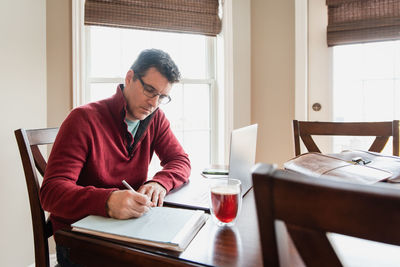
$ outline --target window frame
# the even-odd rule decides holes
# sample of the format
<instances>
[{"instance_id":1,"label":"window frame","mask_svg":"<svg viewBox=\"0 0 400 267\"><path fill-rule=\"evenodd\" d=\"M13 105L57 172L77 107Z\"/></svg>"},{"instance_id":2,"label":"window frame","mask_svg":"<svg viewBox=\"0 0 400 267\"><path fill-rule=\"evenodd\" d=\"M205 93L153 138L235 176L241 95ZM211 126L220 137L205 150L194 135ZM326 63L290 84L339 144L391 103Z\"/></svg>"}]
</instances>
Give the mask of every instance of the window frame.
<instances>
[{"instance_id":1,"label":"window frame","mask_svg":"<svg viewBox=\"0 0 400 267\"><path fill-rule=\"evenodd\" d=\"M295 74L296 78L295 85L295 118L298 120L321 121L333 121L333 73L334 55L333 53L334 47L328 47L326 40L326 31L320 29L326 29L327 23L327 8L325 1L311 0L298 0L295 5L295 36L295 59L296 63L295 68ZM327 138L319 140L320 146L326 151L332 151L333 147L333 143ZM312 111L312 105L315 102L321 103L324 110L330 112ZM316 96L312 91L327 92L320 96Z\"/></svg>"},{"instance_id":2,"label":"window frame","mask_svg":"<svg viewBox=\"0 0 400 267\"><path fill-rule=\"evenodd\" d=\"M225 15L223 18L223 29L221 35L214 38L207 38L214 41L208 41L208 51L213 51L208 56L208 63L214 67L208 69L215 75L209 75L210 79L204 79L202 82L209 84L211 89L210 132L210 156L211 164L228 164L229 158L229 137L233 127L233 78L231 73L233 72L232 47L232 27L226 21L232 18L232 10L231 4L224 4L224 11ZM74 0L72 3L72 16L73 78L73 108L86 103L88 99L89 90L85 90L89 84L86 72L88 62L85 52L90 44L87 39L87 27L84 26L84 0ZM92 77L89 82L113 82L122 83L121 78L100 78ZM199 79L182 79L182 83L198 83Z\"/></svg>"}]
</instances>

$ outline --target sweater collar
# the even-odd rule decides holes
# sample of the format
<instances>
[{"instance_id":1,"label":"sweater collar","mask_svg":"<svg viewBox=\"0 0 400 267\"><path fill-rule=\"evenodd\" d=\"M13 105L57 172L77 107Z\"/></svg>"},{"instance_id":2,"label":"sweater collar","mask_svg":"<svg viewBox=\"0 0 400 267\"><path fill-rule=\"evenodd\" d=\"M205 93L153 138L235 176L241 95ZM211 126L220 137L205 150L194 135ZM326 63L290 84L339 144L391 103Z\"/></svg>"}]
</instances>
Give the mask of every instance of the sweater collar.
<instances>
[{"instance_id":1,"label":"sweater collar","mask_svg":"<svg viewBox=\"0 0 400 267\"><path fill-rule=\"evenodd\" d=\"M112 115L116 121L124 121L126 116L127 110L127 102L123 94L124 86L123 84L119 84L117 88L116 93L112 96L111 96L109 104ZM153 116L158 110L158 107L156 110L145 119L141 121L141 125L144 121L145 122L146 126Z\"/></svg>"},{"instance_id":2,"label":"sweater collar","mask_svg":"<svg viewBox=\"0 0 400 267\"><path fill-rule=\"evenodd\" d=\"M112 115L116 121L120 121L125 119L126 113L127 102L123 94L124 85L123 84L119 84L116 90L116 92L110 99L109 104Z\"/></svg>"},{"instance_id":3,"label":"sweater collar","mask_svg":"<svg viewBox=\"0 0 400 267\"><path fill-rule=\"evenodd\" d=\"M143 120L141 120L134 139L130 132L128 133L127 125L125 121L127 103L125 98L123 94L124 86L125 85L121 84L117 88L116 92L110 99L109 104L112 116L116 121L120 121L120 124L124 132L127 133L128 143L127 148L128 152L131 156L138 142L145 133L156 112L158 112L158 107L154 112L148 116Z\"/></svg>"}]
</instances>

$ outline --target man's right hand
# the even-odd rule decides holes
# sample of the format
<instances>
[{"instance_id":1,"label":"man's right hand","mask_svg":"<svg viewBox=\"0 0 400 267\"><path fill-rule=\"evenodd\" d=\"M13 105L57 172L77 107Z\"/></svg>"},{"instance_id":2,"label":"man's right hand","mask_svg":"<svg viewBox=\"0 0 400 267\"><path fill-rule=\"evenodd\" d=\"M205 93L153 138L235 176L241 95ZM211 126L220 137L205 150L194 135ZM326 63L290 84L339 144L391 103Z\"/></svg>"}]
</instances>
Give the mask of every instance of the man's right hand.
<instances>
[{"instance_id":1,"label":"man's right hand","mask_svg":"<svg viewBox=\"0 0 400 267\"><path fill-rule=\"evenodd\" d=\"M128 219L134 217L139 217L148 211L151 206L151 202L147 196L147 195L136 192L129 190L118 190L111 193L109 198L107 201L107 212L110 217L118 219Z\"/></svg>"}]
</instances>

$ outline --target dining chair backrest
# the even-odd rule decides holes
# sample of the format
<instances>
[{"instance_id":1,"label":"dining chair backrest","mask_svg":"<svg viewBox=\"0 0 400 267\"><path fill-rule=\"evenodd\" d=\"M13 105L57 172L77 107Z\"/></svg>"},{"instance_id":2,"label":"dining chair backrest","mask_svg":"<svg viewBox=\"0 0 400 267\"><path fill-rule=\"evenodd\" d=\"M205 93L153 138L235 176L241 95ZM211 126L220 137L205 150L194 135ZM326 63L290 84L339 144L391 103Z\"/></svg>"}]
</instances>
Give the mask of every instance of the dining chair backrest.
<instances>
[{"instance_id":1,"label":"dining chair backrest","mask_svg":"<svg viewBox=\"0 0 400 267\"><path fill-rule=\"evenodd\" d=\"M375 152L382 152L390 137L393 137L393 155L399 156L399 121L397 120L380 122L337 122L303 121L293 120L293 129L295 149L295 156L301 155L300 138L308 151L309 152L321 152L314 140L312 136L372 136L376 138L368 150Z\"/></svg>"},{"instance_id":2,"label":"dining chair backrest","mask_svg":"<svg viewBox=\"0 0 400 267\"><path fill-rule=\"evenodd\" d=\"M276 169L271 165L259 163L254 169L252 174L262 250L264 266L279 266L278 248L277 233L275 221L279 220L283 222L303 262L308 266L343 266L340 261L326 235L327 232L336 233L400 246L400 233L398 229L400 224L400 189L393 187L389 184L368 185L352 183L329 177L324 178L312 177Z\"/></svg>"},{"instance_id":3,"label":"dining chair backrest","mask_svg":"<svg viewBox=\"0 0 400 267\"><path fill-rule=\"evenodd\" d=\"M60 128L48 128L44 129L34 129L30 130L20 129L16 130L15 133L24 170L26 183L28 191L30 205L33 231L34 237L35 259L35 266L49 266L49 253L48 238L52 236L52 229L51 222L45 218L44 212L41 206L39 195L40 187L37 171L43 176L47 165L46 159L39 148L42 145L53 144L59 129Z\"/></svg>"}]
</instances>

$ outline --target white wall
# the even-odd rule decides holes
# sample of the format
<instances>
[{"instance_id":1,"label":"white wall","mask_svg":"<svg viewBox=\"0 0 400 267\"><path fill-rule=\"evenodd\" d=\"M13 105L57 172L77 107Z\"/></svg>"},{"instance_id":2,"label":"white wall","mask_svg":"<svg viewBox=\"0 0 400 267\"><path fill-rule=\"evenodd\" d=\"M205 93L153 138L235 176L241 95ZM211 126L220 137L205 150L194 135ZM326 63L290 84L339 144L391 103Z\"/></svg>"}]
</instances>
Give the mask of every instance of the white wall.
<instances>
[{"instance_id":1,"label":"white wall","mask_svg":"<svg viewBox=\"0 0 400 267\"><path fill-rule=\"evenodd\" d=\"M13 130L20 128L34 128L46 127L46 0L0 0L0 103L0 120L1 124L0 137L0 205L1 216L0 223L0 266L26 266L34 262L34 256L33 237L28 196L21 162Z\"/></svg>"}]
</instances>

